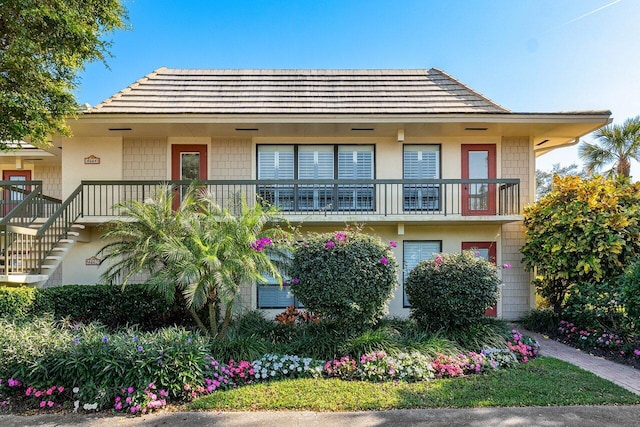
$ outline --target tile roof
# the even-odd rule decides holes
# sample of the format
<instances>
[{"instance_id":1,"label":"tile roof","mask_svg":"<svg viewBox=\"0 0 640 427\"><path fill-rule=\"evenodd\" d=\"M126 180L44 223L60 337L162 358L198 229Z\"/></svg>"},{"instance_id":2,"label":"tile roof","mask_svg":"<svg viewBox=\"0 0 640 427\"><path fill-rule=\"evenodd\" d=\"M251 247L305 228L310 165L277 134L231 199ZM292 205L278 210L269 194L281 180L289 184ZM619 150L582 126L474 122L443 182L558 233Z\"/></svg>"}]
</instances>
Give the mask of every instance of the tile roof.
<instances>
[{"instance_id":1,"label":"tile roof","mask_svg":"<svg viewBox=\"0 0 640 427\"><path fill-rule=\"evenodd\" d=\"M443 113L509 113L507 110L438 69L417 70L257 70L179 69L160 68L87 111L87 113L178 114L416 114Z\"/></svg>"}]
</instances>

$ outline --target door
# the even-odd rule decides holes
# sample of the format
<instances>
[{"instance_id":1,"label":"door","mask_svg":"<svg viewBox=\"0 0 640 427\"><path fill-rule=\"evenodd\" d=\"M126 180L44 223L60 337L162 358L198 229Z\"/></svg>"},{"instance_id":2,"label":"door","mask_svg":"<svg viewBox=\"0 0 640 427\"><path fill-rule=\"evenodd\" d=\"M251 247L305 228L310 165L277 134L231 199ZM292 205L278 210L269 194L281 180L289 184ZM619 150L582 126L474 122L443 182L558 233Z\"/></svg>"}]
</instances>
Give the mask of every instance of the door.
<instances>
[{"instance_id":1,"label":"door","mask_svg":"<svg viewBox=\"0 0 640 427\"><path fill-rule=\"evenodd\" d=\"M495 144L462 144L462 179L496 179L496 148ZM495 215L496 211L496 184L480 183L462 183L462 215Z\"/></svg>"},{"instance_id":2,"label":"door","mask_svg":"<svg viewBox=\"0 0 640 427\"><path fill-rule=\"evenodd\" d=\"M3 181L11 181L16 183L11 189L5 188L2 197L2 209L3 217L11 210L22 200L24 199L31 190L30 186L22 185L19 182L31 181L31 170L4 170L2 176Z\"/></svg>"},{"instance_id":3,"label":"door","mask_svg":"<svg viewBox=\"0 0 640 427\"><path fill-rule=\"evenodd\" d=\"M496 263L496 242L462 242L462 250L471 250L475 251L476 256L483 258L489 261L495 265ZM490 317L497 317L497 306L489 307L485 312L485 316Z\"/></svg>"},{"instance_id":4,"label":"door","mask_svg":"<svg viewBox=\"0 0 640 427\"><path fill-rule=\"evenodd\" d=\"M203 181L207 180L207 145L172 145L172 163L171 168L172 172L171 179L176 180L191 181L196 180ZM179 185L176 189L178 197L174 197L173 206L176 210L188 187L188 185Z\"/></svg>"}]
</instances>

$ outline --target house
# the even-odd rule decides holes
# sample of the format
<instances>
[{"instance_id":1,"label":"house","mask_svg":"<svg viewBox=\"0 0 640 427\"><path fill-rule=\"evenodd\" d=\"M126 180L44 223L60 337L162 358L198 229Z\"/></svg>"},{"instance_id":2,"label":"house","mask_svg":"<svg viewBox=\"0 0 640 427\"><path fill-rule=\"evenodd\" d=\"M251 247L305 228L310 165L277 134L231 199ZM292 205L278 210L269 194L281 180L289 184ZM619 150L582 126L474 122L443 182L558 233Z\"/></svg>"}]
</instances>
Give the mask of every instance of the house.
<instances>
[{"instance_id":1,"label":"house","mask_svg":"<svg viewBox=\"0 0 640 427\"><path fill-rule=\"evenodd\" d=\"M568 144L610 122L610 111L555 112L551 113L511 112L438 69L416 70L201 70L160 68L70 121L73 137L54 137L52 147L43 150L27 146L15 152L2 153L3 218L0 224L3 263L0 281L44 286L97 283L102 269L95 255L101 247L100 225L117 214L111 206L129 197L143 200L167 180L204 180L224 204L233 192L242 191L253 200L260 199L280 207L288 219L310 231L335 231L350 223L366 224L366 231L398 243L395 254L403 269L398 278L399 286L389 310L396 315L409 314L402 284L406 273L421 260L440 252L453 252L468 248L500 265L511 264L512 268L499 271L504 282L497 307L488 314L513 320L529 310L535 302L530 273L524 271L519 250L524 241L521 209L535 198L535 157ZM256 285L242 289L243 305L277 312L295 301L285 287Z\"/></svg>"}]
</instances>

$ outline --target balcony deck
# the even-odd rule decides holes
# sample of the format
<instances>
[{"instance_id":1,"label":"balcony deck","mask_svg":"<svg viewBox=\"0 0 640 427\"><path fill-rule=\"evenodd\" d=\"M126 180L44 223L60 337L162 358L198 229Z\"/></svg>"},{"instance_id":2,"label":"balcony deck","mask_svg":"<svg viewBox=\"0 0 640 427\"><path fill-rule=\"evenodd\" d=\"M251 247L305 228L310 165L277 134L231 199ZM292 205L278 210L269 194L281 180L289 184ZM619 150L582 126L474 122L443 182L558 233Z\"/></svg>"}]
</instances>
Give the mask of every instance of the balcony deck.
<instances>
[{"instance_id":1,"label":"balcony deck","mask_svg":"<svg viewBox=\"0 0 640 427\"><path fill-rule=\"evenodd\" d=\"M523 220L520 210L520 183L518 179L470 179L465 180L445 179L441 180L235 180L200 181L197 186L215 197L222 207L231 208L241 194L248 202L275 206L281 210L284 218L293 223L390 223L505 223ZM126 200L144 201L166 186L170 186L178 197L191 185L191 181L82 181L82 215L78 222L89 224L99 224L112 219L119 214L113 206Z\"/></svg>"}]
</instances>

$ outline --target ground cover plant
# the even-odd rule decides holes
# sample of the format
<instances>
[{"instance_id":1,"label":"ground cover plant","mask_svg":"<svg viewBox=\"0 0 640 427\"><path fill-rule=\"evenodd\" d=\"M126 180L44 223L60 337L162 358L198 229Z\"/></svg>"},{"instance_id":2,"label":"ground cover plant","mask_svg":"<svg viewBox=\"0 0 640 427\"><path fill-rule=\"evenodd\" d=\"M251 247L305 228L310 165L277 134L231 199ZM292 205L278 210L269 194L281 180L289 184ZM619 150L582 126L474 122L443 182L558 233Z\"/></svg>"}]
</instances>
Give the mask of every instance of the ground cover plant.
<instances>
[{"instance_id":1,"label":"ground cover plant","mask_svg":"<svg viewBox=\"0 0 640 427\"><path fill-rule=\"evenodd\" d=\"M489 373L514 366L519 349L508 350L509 346L516 346L520 336L510 333L510 343L503 341L503 347L469 350L465 343L454 342L443 336L416 336L416 324L409 320L390 319L381 323L377 329L355 333L342 344L351 354L334 352L337 356L316 358L282 351L274 352L269 349L301 348L301 343L294 343L298 338L311 349L314 345L310 334L314 331L329 336L332 328L320 321L293 326L305 333L282 330L283 326L252 312L235 320L230 337L234 336L244 343L258 331L268 336L270 327L273 341L263 341L263 347L250 359L237 358L236 350L247 351L240 346L228 345L226 355L219 351L221 342L196 332L173 327L148 332L132 328L113 331L94 323L87 325L55 321L50 318L2 319L0 326L4 332L0 339L0 400L4 409L49 411L62 410L93 411L97 410L124 411L131 414L146 413L163 407L170 403L186 402L207 395L260 383L300 379L339 379L385 383L390 381L416 382ZM309 352L321 354L327 350L321 338L318 349ZM284 342L282 335L293 334L292 342ZM533 358L536 348L530 347L524 351Z\"/></svg>"}]
</instances>

